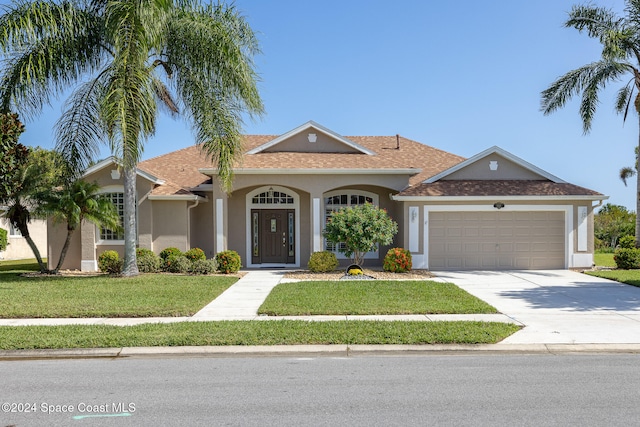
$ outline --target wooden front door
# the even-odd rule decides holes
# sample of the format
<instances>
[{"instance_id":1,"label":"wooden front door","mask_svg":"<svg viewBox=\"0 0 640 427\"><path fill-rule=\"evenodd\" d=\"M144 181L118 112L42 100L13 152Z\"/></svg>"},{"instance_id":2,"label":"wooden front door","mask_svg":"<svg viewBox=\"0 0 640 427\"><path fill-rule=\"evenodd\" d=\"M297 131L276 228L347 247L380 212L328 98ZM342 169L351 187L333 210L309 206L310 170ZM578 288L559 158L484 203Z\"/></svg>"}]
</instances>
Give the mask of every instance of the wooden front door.
<instances>
[{"instance_id":1,"label":"wooden front door","mask_svg":"<svg viewBox=\"0 0 640 427\"><path fill-rule=\"evenodd\" d=\"M272 210L263 209L261 210L251 210L253 240L252 257L253 264L269 263L282 264L295 263L295 255L294 232L295 228L294 219L294 210Z\"/></svg>"}]
</instances>

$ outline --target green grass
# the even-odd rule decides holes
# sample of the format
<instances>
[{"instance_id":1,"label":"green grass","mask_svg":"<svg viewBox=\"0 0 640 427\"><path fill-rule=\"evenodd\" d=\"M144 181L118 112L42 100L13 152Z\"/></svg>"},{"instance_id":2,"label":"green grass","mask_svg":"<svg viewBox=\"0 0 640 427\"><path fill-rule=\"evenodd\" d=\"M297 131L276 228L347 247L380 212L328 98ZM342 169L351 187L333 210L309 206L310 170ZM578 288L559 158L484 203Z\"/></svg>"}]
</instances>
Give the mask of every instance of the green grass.
<instances>
[{"instance_id":1,"label":"green grass","mask_svg":"<svg viewBox=\"0 0 640 427\"><path fill-rule=\"evenodd\" d=\"M270 294L259 310L259 314L276 315L348 315L401 314L438 314L497 313L496 309L452 284L429 281L379 281L359 280L345 281L313 281L279 284Z\"/></svg>"},{"instance_id":2,"label":"green grass","mask_svg":"<svg viewBox=\"0 0 640 427\"><path fill-rule=\"evenodd\" d=\"M39 271L39 267L35 258L33 259L11 260L0 260L0 272L5 271ZM47 260L45 257L42 261L46 264Z\"/></svg>"},{"instance_id":3,"label":"green grass","mask_svg":"<svg viewBox=\"0 0 640 427\"><path fill-rule=\"evenodd\" d=\"M600 270L598 271L585 271L585 273L594 276L614 280L623 283L635 286L640 287L640 270Z\"/></svg>"},{"instance_id":4,"label":"green grass","mask_svg":"<svg viewBox=\"0 0 640 427\"><path fill-rule=\"evenodd\" d=\"M275 321L183 322L168 324L148 324L125 327L102 325L35 326L0 327L0 349L8 350L17 349L98 348L143 346L192 346L328 344L463 344L496 343L519 330L517 325L493 322L456 322L348 321L311 322L283 320Z\"/></svg>"},{"instance_id":5,"label":"green grass","mask_svg":"<svg viewBox=\"0 0 640 427\"><path fill-rule=\"evenodd\" d=\"M614 254L612 253L595 253L594 256L594 262L596 266L605 267L616 267L616 265L613 259Z\"/></svg>"},{"instance_id":6,"label":"green grass","mask_svg":"<svg viewBox=\"0 0 640 427\"><path fill-rule=\"evenodd\" d=\"M105 276L87 277L23 277L17 272L0 272L0 318L117 317L168 317L193 315L239 279L235 277L167 275L159 274L142 275L131 278L117 278Z\"/></svg>"}]
</instances>

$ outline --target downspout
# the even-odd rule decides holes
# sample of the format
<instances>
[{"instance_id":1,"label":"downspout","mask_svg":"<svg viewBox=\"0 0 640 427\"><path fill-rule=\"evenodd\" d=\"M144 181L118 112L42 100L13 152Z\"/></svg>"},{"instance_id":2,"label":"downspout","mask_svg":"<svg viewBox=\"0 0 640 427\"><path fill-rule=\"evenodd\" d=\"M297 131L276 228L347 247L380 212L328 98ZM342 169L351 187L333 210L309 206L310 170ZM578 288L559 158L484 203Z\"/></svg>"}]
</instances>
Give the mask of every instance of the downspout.
<instances>
[{"instance_id":1,"label":"downspout","mask_svg":"<svg viewBox=\"0 0 640 427\"><path fill-rule=\"evenodd\" d=\"M196 197L194 205L188 206L187 225L187 241L188 249L191 249L191 209L192 209L198 206L200 201L198 197L197 199Z\"/></svg>"}]
</instances>

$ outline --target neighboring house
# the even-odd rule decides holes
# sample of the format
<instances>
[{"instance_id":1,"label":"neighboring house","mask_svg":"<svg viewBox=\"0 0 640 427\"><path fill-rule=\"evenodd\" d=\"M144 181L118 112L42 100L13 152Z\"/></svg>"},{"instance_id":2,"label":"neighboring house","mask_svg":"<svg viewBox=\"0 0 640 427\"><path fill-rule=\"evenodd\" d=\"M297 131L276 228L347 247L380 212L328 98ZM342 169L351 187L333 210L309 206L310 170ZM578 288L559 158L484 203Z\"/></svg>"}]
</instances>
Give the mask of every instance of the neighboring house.
<instances>
[{"instance_id":1,"label":"neighboring house","mask_svg":"<svg viewBox=\"0 0 640 427\"><path fill-rule=\"evenodd\" d=\"M8 219L2 216L6 209L0 205L0 227L8 231L8 245L6 251L0 251L0 259L8 260L23 259L28 259L35 258L32 250L18 229L11 225ZM30 235L36 245L42 256L46 256L47 246L47 221L34 219L28 225Z\"/></svg>"},{"instance_id":2,"label":"neighboring house","mask_svg":"<svg viewBox=\"0 0 640 427\"><path fill-rule=\"evenodd\" d=\"M168 246L184 250L199 246L210 258L223 249L235 250L242 256L244 267L305 267L312 252L338 249L322 237L323 226L333 210L362 203L372 203L385 209L400 226L393 245L411 250L414 268L433 269L557 269L592 266L593 258L593 209L609 196L568 183L497 147L490 148L468 159L398 136L363 136L345 137L314 122L309 122L279 136L247 135L244 139L245 155L234 168L233 194L227 195L221 191L216 178L216 170L195 145L141 162L138 166L138 245L158 253ZM98 256L107 249L123 250L122 236L84 223L73 241L63 268L96 270ZM86 171L84 179L98 182L118 207L122 208L123 183L113 160L104 160ZM50 224L49 263L55 263L66 231ZM366 256L365 265L381 265L388 246Z\"/></svg>"}]
</instances>

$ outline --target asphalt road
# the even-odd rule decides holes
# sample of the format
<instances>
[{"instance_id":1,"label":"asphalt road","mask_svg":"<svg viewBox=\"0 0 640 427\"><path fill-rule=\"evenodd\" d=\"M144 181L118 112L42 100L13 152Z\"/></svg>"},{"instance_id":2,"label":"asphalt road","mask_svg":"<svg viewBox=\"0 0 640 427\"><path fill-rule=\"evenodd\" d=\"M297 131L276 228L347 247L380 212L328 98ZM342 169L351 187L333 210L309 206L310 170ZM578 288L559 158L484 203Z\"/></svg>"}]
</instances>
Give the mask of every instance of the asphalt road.
<instances>
[{"instance_id":1,"label":"asphalt road","mask_svg":"<svg viewBox=\"0 0 640 427\"><path fill-rule=\"evenodd\" d=\"M592 355L466 355L321 358L143 358L7 361L0 362L0 426L214 426L455 425L517 425L530 426L553 425L635 425L640 417L640 356L620 354Z\"/></svg>"}]
</instances>

